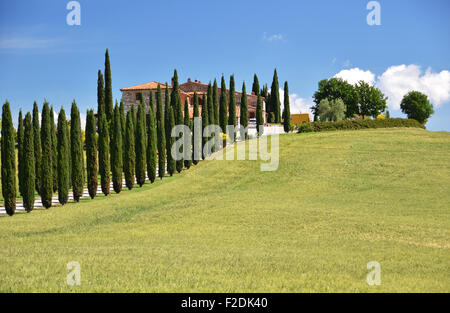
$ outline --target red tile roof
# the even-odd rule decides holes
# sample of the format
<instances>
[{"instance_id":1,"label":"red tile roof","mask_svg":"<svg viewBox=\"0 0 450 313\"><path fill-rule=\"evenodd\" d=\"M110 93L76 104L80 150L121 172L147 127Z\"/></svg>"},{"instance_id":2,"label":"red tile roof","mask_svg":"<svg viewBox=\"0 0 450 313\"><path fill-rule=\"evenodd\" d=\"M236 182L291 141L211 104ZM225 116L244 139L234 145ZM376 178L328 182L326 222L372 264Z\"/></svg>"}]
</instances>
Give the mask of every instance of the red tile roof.
<instances>
[{"instance_id":1,"label":"red tile roof","mask_svg":"<svg viewBox=\"0 0 450 313\"><path fill-rule=\"evenodd\" d=\"M144 90L152 90L157 89L158 84L162 85L161 86L161 90L165 88L165 84L160 83L155 81L151 81L153 82L150 82L142 84L124 88L120 89L122 91ZM171 88L171 86L168 87Z\"/></svg>"}]
</instances>

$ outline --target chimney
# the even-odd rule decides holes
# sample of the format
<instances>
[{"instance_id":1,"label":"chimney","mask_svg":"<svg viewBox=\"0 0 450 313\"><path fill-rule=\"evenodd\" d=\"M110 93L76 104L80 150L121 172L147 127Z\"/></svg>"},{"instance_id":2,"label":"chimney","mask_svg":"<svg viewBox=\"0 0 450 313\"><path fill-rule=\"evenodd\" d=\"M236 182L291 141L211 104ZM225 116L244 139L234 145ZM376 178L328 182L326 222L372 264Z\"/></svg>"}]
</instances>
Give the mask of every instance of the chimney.
<instances>
[{"instance_id":1,"label":"chimney","mask_svg":"<svg viewBox=\"0 0 450 313\"><path fill-rule=\"evenodd\" d=\"M189 79L186 81L190 83L191 82L191 78L187 78Z\"/></svg>"}]
</instances>

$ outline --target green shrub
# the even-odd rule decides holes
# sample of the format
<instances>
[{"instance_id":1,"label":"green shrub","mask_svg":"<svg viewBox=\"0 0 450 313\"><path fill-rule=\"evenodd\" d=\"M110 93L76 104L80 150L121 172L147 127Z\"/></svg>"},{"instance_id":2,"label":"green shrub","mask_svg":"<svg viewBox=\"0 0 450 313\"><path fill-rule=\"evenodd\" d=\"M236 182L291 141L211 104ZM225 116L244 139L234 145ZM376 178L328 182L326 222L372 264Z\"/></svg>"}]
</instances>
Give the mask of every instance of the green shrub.
<instances>
[{"instance_id":1,"label":"green shrub","mask_svg":"<svg viewBox=\"0 0 450 313\"><path fill-rule=\"evenodd\" d=\"M314 129L313 123L309 122L307 122L305 123L299 124L297 127L297 129L299 133L305 133L312 132L316 131Z\"/></svg>"},{"instance_id":2,"label":"green shrub","mask_svg":"<svg viewBox=\"0 0 450 313\"><path fill-rule=\"evenodd\" d=\"M364 120L349 120L334 122L323 122L303 123L298 126L298 133L315 132L327 131L340 130L352 130L374 128L385 128L404 127L425 128L424 126L415 120L411 119L392 118L390 119Z\"/></svg>"}]
</instances>

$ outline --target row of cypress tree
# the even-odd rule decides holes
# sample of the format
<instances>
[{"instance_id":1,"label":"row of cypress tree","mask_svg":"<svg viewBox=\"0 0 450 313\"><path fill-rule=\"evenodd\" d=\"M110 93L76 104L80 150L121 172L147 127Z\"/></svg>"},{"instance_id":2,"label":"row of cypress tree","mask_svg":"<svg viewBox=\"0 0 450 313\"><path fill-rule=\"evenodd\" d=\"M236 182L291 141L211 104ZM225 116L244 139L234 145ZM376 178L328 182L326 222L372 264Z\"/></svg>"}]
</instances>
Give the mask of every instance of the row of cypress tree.
<instances>
[{"instance_id":1,"label":"row of cypress tree","mask_svg":"<svg viewBox=\"0 0 450 313\"><path fill-rule=\"evenodd\" d=\"M36 101L33 106L33 116L29 111L24 117L20 109L17 134L18 161L17 165L19 192L23 199L23 206L28 213L33 209L35 200L35 191L40 195L43 207L49 209L52 205L52 199L54 192L58 191L58 199L61 204L67 203L69 188L72 187L74 199L78 201L83 192L84 179L84 163L80 117L76 102L73 100L70 126L66 119L64 109L61 109L58 119L58 126L54 122L54 112L47 101L44 101L41 114L41 120L39 120L39 111ZM6 101L2 109L2 139L1 148L2 164L1 168L2 190L7 214L11 215L15 214L17 193L16 186L16 176L15 131L12 120L9 102Z\"/></svg>"},{"instance_id":2,"label":"row of cypress tree","mask_svg":"<svg viewBox=\"0 0 450 313\"><path fill-rule=\"evenodd\" d=\"M97 191L99 174L102 193L108 196L112 177L113 188L116 193L121 193L123 173L127 188L132 189L136 181L141 187L145 182L147 176L152 184L155 180L158 167L158 176L162 179L166 170L171 175L198 163L196 156L191 160L173 160L171 150L176 139L171 136L172 129L177 124L184 124L192 130L193 138L189 142L194 143L195 136L201 135L204 130L194 130L189 117L189 103L185 100L183 113L177 71L174 72L172 91L170 95L167 82L165 86L165 101L163 110L161 86L156 91L156 114L153 109L153 93L150 94L150 106L147 114L142 97L136 113L133 105L125 117L123 103L112 105L111 73L108 49L105 54L105 80L99 69L97 94L98 106L96 119L93 110L87 110L85 139L86 153L86 164L84 158L80 114L74 99L71 109L70 121L66 120L64 109L60 110L57 126L55 128L53 108L45 101L42 110L42 120L40 125L38 105L34 103L32 115L28 112L24 120L20 110L17 136L18 140L18 166L19 192L22 196L25 209L29 212L33 209L35 189L41 197L43 206L47 208L51 207L53 193L57 191L59 202L64 205L69 199L69 188L73 190L73 199L78 202L81 197L86 179L90 197L95 198ZM233 74L230 78L230 91L228 95L223 75L221 82L221 91L219 96L217 81L209 84L207 94L202 98L203 107L201 115L203 129L211 124L219 124L224 131L227 125L236 125L236 104L234 80ZM2 188L7 214L14 215L16 194L15 185L15 167L14 134L9 103L3 104L2 119L2 138L1 149L2 163ZM240 124L248 127L248 105L245 82L242 86ZM258 126L263 124L261 93L258 80L255 73L252 89L258 96L256 117ZM194 92L193 117L200 117L199 96ZM286 81L285 86L285 108L282 117L289 116L289 99ZM202 147L210 139L202 137ZM202 151L201 146L191 151ZM249 134L241 134L247 138ZM208 157L203 153L202 158ZM194 148L184 145L189 149Z\"/></svg>"}]
</instances>

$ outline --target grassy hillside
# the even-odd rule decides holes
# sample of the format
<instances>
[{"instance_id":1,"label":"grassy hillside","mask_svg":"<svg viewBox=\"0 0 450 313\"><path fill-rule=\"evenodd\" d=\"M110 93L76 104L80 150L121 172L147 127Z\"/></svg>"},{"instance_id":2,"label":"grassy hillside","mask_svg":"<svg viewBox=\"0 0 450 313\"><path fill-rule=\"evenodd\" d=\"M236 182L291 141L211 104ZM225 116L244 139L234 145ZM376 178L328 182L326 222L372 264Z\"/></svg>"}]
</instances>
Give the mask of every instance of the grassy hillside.
<instances>
[{"instance_id":1,"label":"grassy hillside","mask_svg":"<svg viewBox=\"0 0 450 313\"><path fill-rule=\"evenodd\" d=\"M95 200L11 217L0 217L0 292L52 291L109 291L192 292L196 291L237 292L401 292L420 291L450 292L450 134L429 132L421 129L390 129L286 135L280 137L280 164L277 172L260 172L257 161L218 161L202 162L191 170L138 190ZM66 283L66 264L71 261L81 262L81 286L69 287ZM368 286L366 282L366 264L377 260L381 265L381 286Z\"/></svg>"}]
</instances>

